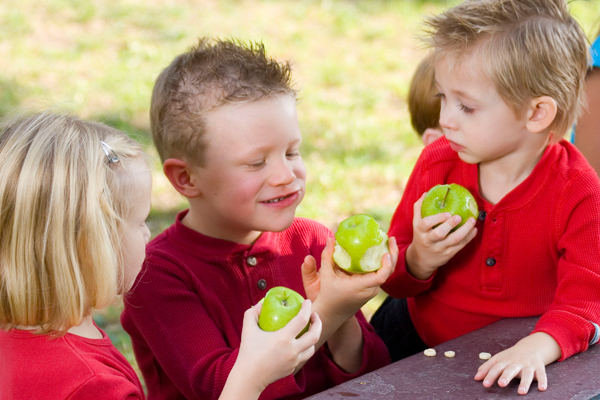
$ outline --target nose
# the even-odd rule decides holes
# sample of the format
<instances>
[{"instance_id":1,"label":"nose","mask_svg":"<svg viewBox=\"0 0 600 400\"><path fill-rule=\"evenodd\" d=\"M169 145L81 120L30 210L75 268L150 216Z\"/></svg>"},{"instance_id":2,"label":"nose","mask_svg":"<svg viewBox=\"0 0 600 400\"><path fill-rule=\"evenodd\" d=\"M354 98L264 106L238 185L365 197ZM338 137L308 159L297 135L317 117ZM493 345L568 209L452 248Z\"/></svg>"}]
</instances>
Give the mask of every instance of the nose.
<instances>
[{"instance_id":1,"label":"nose","mask_svg":"<svg viewBox=\"0 0 600 400\"><path fill-rule=\"evenodd\" d=\"M456 130L457 128L456 124L452 116L452 113L446 105L444 101L442 101L441 104L440 114L440 118L439 122L441 127L445 130Z\"/></svg>"},{"instance_id":2,"label":"nose","mask_svg":"<svg viewBox=\"0 0 600 400\"><path fill-rule=\"evenodd\" d=\"M270 181L273 186L284 186L293 183L296 177L293 167L293 163L286 159L281 161L274 166Z\"/></svg>"}]
</instances>

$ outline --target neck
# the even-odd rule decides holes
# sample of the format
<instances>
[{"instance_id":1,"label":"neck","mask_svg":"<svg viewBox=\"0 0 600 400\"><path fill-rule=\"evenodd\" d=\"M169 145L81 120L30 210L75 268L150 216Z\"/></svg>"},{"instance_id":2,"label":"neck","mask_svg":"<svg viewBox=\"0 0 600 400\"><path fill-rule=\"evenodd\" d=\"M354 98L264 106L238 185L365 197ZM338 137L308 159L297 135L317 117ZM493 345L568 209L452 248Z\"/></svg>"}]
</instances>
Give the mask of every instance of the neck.
<instances>
[{"instance_id":1,"label":"neck","mask_svg":"<svg viewBox=\"0 0 600 400\"><path fill-rule=\"evenodd\" d=\"M220 221L216 221L204 213L199 212L192 207L191 206L187 214L182 220L183 225L206 236L242 244L251 244L255 242L261 234L263 232L257 231L252 231L236 229L227 227Z\"/></svg>"},{"instance_id":2,"label":"neck","mask_svg":"<svg viewBox=\"0 0 600 400\"><path fill-rule=\"evenodd\" d=\"M86 317L83 322L79 325L70 328L67 332L75 335L91 339L101 339L103 338L102 334L94 324L91 315Z\"/></svg>"},{"instance_id":3,"label":"neck","mask_svg":"<svg viewBox=\"0 0 600 400\"><path fill-rule=\"evenodd\" d=\"M535 167L542 157L546 147L547 143L542 146L534 147L533 149L515 152L502 158L502 159L483 162L478 165L479 173L479 185L480 195L487 201L493 204L497 203L505 196L519 185L531 174Z\"/></svg>"}]
</instances>

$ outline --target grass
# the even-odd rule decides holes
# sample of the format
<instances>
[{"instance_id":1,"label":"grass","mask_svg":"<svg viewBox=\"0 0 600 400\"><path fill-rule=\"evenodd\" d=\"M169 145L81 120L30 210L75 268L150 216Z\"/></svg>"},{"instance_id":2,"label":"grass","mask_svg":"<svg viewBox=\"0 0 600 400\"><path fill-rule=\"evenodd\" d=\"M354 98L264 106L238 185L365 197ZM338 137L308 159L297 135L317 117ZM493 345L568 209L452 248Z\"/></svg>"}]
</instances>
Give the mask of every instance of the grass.
<instances>
[{"instance_id":1,"label":"grass","mask_svg":"<svg viewBox=\"0 0 600 400\"><path fill-rule=\"evenodd\" d=\"M0 116L18 107L54 107L75 112L85 118L103 121L126 132L140 141L155 160L153 208L149 222L154 236L172 223L175 214L187 205L171 187L160 171L160 166L149 135L148 106L154 79L173 57L184 51L201 36L228 37L263 41L269 54L292 63L300 91L299 118L304 138L302 152L308 171L307 194L296 214L317 220L334 230L342 219L354 213L369 213L376 217L386 230L406 181L422 146L410 126L406 103L409 80L417 63L425 53L416 38L422 18L459 2L455 0L369 0L206 0L199 2L184 0L0 0ZM118 323L120 305L98 313L95 320L108 332L116 346L135 364L129 339ZM573 13L590 37L596 33L600 16L600 0L571 2ZM381 300L381 295L363 308L369 316Z\"/></svg>"}]
</instances>

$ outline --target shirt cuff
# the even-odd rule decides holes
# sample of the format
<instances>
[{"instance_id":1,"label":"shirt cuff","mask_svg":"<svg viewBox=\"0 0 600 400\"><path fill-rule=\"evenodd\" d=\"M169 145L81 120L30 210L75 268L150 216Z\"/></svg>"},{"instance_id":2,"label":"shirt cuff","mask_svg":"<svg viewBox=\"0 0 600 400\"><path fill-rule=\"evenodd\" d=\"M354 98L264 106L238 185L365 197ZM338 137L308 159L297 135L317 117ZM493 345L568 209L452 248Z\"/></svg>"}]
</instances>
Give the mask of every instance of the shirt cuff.
<instances>
[{"instance_id":1,"label":"shirt cuff","mask_svg":"<svg viewBox=\"0 0 600 400\"><path fill-rule=\"evenodd\" d=\"M599 325L595 323L590 321L590 322L594 327L595 330L593 335L589 343L590 347L592 345L594 345L600 341L600 327Z\"/></svg>"}]
</instances>

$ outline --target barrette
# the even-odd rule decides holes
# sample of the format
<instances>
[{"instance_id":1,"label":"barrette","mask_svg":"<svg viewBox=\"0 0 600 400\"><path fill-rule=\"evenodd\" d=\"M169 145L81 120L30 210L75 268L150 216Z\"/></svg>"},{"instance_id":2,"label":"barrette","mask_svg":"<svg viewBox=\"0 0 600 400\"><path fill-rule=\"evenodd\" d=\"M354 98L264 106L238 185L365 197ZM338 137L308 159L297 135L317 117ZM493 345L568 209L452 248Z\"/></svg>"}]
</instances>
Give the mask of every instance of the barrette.
<instances>
[{"instance_id":1,"label":"barrette","mask_svg":"<svg viewBox=\"0 0 600 400\"><path fill-rule=\"evenodd\" d=\"M102 148L108 159L109 163L115 163L119 162L119 159L114 151L106 142L102 141L100 141Z\"/></svg>"}]
</instances>

